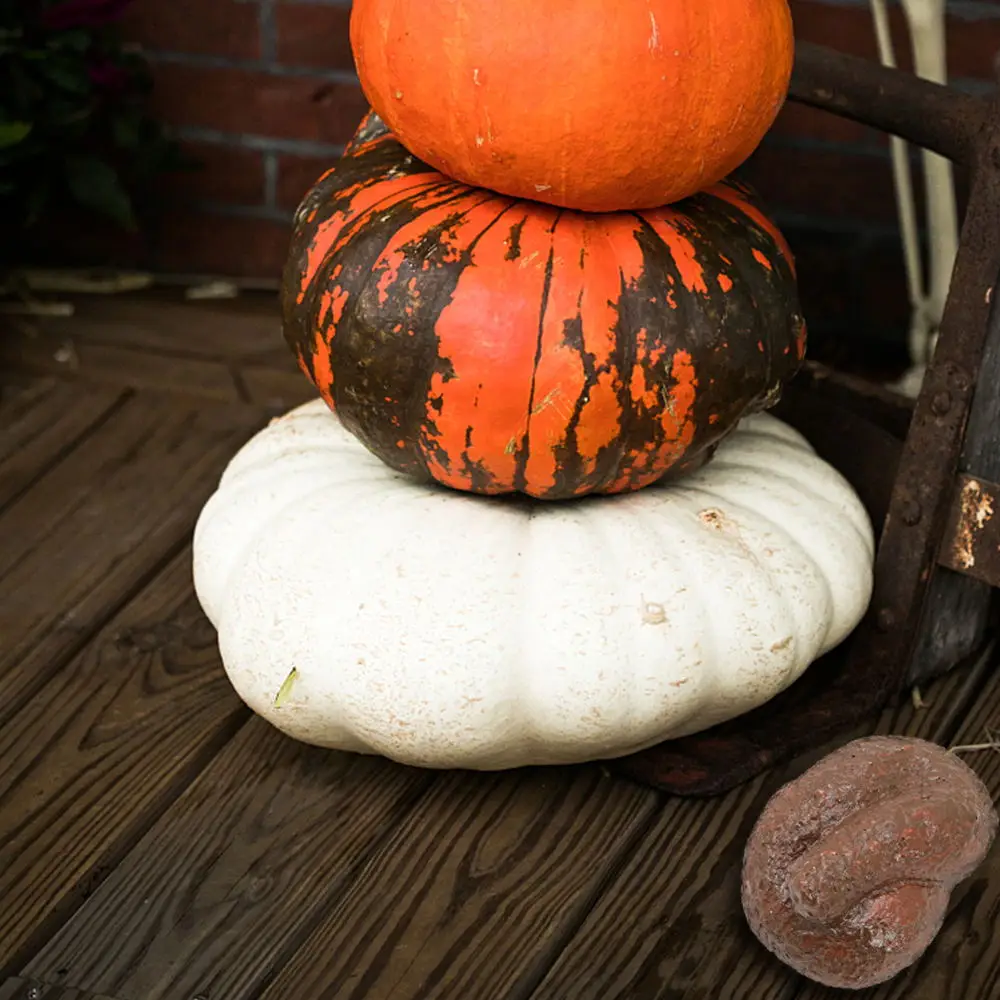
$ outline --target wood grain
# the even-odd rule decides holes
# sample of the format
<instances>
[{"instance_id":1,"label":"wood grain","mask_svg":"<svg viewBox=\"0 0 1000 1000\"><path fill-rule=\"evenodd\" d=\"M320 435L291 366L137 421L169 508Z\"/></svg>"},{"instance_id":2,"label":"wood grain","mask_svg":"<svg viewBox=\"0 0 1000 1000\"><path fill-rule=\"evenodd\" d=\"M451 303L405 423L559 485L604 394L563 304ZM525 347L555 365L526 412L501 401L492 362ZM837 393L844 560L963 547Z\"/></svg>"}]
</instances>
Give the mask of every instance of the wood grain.
<instances>
[{"instance_id":1,"label":"wood grain","mask_svg":"<svg viewBox=\"0 0 1000 1000\"><path fill-rule=\"evenodd\" d=\"M217 1000L236 1000L255 995L314 924L337 904L346 884L385 830L395 826L432 777L379 759L325 751L295 743L256 717L241 731L27 968L25 973L45 982L62 981L129 1000L185 1000L198 994Z\"/></svg>"},{"instance_id":2,"label":"wood grain","mask_svg":"<svg viewBox=\"0 0 1000 1000\"><path fill-rule=\"evenodd\" d=\"M116 1000L116 998L91 994L76 989L66 988L56 985L48 985L20 978L12 978L0 983L0 1000Z\"/></svg>"},{"instance_id":3,"label":"wood grain","mask_svg":"<svg viewBox=\"0 0 1000 1000\"><path fill-rule=\"evenodd\" d=\"M259 411L236 407L178 405L177 399L145 394L133 397L0 515L0 674L5 696L0 701L0 721L7 717L91 634L182 544L230 456L266 418Z\"/></svg>"},{"instance_id":4,"label":"wood grain","mask_svg":"<svg viewBox=\"0 0 1000 1000\"><path fill-rule=\"evenodd\" d=\"M743 848L755 820L772 793L834 747L829 746L719 798L706 800L672 800L646 835L620 876L612 883L530 1000L699 1000L703 997L724 997L731 1000L791 1000L802 981L757 944L746 924L738 894ZM929 707L917 711L910 702L885 712L867 731L904 732L938 739L953 731L985 668L981 664L976 672L954 672L928 691ZM838 745L864 733L860 731L842 737Z\"/></svg>"},{"instance_id":5,"label":"wood grain","mask_svg":"<svg viewBox=\"0 0 1000 1000\"><path fill-rule=\"evenodd\" d=\"M73 297L75 313L72 317L46 320L41 328L50 335L84 342L164 354L243 362L276 356L273 352L277 347L283 360L294 366L291 353L283 343L278 296L245 295L233 300L189 301L171 291L157 290L153 292L108 297L83 296Z\"/></svg>"},{"instance_id":6,"label":"wood grain","mask_svg":"<svg viewBox=\"0 0 1000 1000\"><path fill-rule=\"evenodd\" d=\"M488 774L456 773L440 778L260 999L308 998L315 1000L489 1000L519 996L561 946L565 927L574 924L654 809L656 794L610 777L597 766Z\"/></svg>"},{"instance_id":7,"label":"wood grain","mask_svg":"<svg viewBox=\"0 0 1000 1000\"><path fill-rule=\"evenodd\" d=\"M232 690L219 664L215 634L201 612L191 590L190 550L185 550L79 655L48 680L43 690L0 729L0 900L0 953L10 974L100 881L248 714Z\"/></svg>"},{"instance_id":8,"label":"wood grain","mask_svg":"<svg viewBox=\"0 0 1000 1000\"><path fill-rule=\"evenodd\" d=\"M52 378L32 381L26 385L5 385L0 396L0 512L50 466L66 455L83 437L111 414L125 399L121 390L73 387Z\"/></svg>"},{"instance_id":9,"label":"wood grain","mask_svg":"<svg viewBox=\"0 0 1000 1000\"><path fill-rule=\"evenodd\" d=\"M69 336L38 332L35 336L8 337L0 341L0 360L22 371L38 375L53 375L67 379L81 379L102 384L183 393L209 399L237 402L240 398L230 368L222 361L171 354L157 354L130 346L111 345L83 340L74 333Z\"/></svg>"},{"instance_id":10,"label":"wood grain","mask_svg":"<svg viewBox=\"0 0 1000 1000\"><path fill-rule=\"evenodd\" d=\"M1000 915L1000 840L996 840L985 862L953 895L948 916L938 937L917 963L891 981L879 987L851 994L861 1000L940 1000L953 997L957 1000L986 1000L1000 996L1000 939L996 931ZM994 673L971 707L961 727L948 745L978 744L989 741L987 730L995 732L1000 726L1000 676L994 660ZM982 751L975 753L963 753L962 757L983 779L996 801L1000 800L1000 752ZM843 1000L843 992L807 983L797 995L796 1000Z\"/></svg>"}]
</instances>

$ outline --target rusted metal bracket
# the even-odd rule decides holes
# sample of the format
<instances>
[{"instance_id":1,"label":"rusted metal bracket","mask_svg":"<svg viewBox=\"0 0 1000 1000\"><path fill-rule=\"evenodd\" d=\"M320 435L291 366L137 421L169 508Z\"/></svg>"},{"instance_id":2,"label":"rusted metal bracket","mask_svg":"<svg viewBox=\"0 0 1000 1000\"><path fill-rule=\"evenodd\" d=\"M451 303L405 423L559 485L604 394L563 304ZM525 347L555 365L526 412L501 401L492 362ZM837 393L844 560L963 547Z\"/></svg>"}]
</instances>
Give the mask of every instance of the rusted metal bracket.
<instances>
[{"instance_id":1,"label":"rusted metal bracket","mask_svg":"<svg viewBox=\"0 0 1000 1000\"><path fill-rule=\"evenodd\" d=\"M952 499L939 558L940 564L954 571L965 574L992 587L1000 588L1000 484L965 474L958 477L958 486Z\"/></svg>"},{"instance_id":2,"label":"rusted metal bracket","mask_svg":"<svg viewBox=\"0 0 1000 1000\"><path fill-rule=\"evenodd\" d=\"M789 93L791 99L868 125L939 153L965 167L973 163L979 138L991 116L991 100L987 98L965 94L945 86L819 45L800 41L796 43L795 65Z\"/></svg>"}]
</instances>

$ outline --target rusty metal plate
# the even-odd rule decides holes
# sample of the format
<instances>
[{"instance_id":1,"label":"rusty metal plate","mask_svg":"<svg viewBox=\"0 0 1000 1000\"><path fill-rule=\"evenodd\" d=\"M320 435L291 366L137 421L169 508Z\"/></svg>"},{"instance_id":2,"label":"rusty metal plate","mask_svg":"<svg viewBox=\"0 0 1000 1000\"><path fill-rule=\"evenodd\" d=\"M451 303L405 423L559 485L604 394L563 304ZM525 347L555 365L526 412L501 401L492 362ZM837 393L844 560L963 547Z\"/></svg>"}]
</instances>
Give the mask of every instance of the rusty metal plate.
<instances>
[{"instance_id":1,"label":"rusty metal plate","mask_svg":"<svg viewBox=\"0 0 1000 1000\"><path fill-rule=\"evenodd\" d=\"M1000 484L968 475L958 476L957 488L952 499L938 561L941 565L979 580L995 587L1000 587Z\"/></svg>"}]
</instances>

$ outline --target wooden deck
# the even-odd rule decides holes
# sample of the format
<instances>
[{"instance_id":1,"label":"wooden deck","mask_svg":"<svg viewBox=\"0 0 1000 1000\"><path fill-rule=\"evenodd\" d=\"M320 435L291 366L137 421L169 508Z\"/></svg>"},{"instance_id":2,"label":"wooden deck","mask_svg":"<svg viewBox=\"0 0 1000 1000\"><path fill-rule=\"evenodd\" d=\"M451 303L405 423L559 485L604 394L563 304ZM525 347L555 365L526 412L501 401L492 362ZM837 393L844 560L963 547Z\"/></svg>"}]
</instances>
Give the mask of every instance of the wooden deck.
<instances>
[{"instance_id":1,"label":"wooden deck","mask_svg":"<svg viewBox=\"0 0 1000 1000\"><path fill-rule=\"evenodd\" d=\"M311 395L281 345L275 308L255 300L193 306L166 295L80 301L77 317L0 334L4 375L0 415L0 1000L250 1000L680 1000L686 998L809 1000L846 995L809 984L768 956L746 929L737 894L744 838L769 795L808 763L800 760L722 797L703 801L670 798L612 776L599 765L498 774L432 773L297 745L249 714L225 681L211 628L199 610L190 580L190 533L195 519L229 457L268 417ZM985 1000L1000 996L1000 843L987 863L956 895L945 928L925 958L906 975L862 997ZM904 703L868 729L917 734L946 744L979 742L1000 720L1000 673L982 665L952 674L924 693L926 708ZM1000 753L965 757L1000 794Z\"/></svg>"}]
</instances>

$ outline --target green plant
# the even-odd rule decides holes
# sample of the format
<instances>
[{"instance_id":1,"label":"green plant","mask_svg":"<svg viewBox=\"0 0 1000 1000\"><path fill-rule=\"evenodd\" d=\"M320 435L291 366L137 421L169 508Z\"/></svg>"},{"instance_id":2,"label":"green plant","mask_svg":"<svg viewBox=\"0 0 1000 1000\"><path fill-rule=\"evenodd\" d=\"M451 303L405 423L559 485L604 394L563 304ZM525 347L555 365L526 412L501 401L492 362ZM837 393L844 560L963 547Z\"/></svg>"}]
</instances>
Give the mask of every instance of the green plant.
<instances>
[{"instance_id":1,"label":"green plant","mask_svg":"<svg viewBox=\"0 0 1000 1000\"><path fill-rule=\"evenodd\" d=\"M93 216L104 216L126 230L136 230L143 197L158 174L182 164L177 148L146 108L152 81L143 55L122 43L116 21L130 0L0 0L0 215L6 227L23 232L75 205Z\"/></svg>"}]
</instances>

